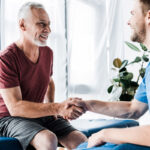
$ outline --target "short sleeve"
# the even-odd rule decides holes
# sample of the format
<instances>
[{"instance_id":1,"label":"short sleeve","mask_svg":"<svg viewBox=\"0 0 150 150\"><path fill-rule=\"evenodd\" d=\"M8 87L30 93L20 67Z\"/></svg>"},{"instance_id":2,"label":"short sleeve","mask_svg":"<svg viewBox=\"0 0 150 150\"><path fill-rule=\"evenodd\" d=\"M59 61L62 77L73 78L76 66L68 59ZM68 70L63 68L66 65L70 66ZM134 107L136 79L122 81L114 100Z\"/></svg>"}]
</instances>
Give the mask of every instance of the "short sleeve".
<instances>
[{"instance_id":1,"label":"short sleeve","mask_svg":"<svg viewBox=\"0 0 150 150\"><path fill-rule=\"evenodd\" d=\"M13 58L3 55L5 56L1 56L0 59L0 89L5 88L9 88L14 87L19 85L19 78L18 73L16 68L18 68L15 65L15 60L13 60Z\"/></svg>"},{"instance_id":2,"label":"short sleeve","mask_svg":"<svg viewBox=\"0 0 150 150\"><path fill-rule=\"evenodd\" d=\"M144 103L148 103L147 95L146 91L146 87L145 80L146 76L145 76L142 81L138 88L134 98L139 101L143 102Z\"/></svg>"},{"instance_id":3,"label":"short sleeve","mask_svg":"<svg viewBox=\"0 0 150 150\"><path fill-rule=\"evenodd\" d=\"M51 70L50 75L51 77L53 74L53 51L51 49L51 53L50 66L50 72Z\"/></svg>"}]
</instances>

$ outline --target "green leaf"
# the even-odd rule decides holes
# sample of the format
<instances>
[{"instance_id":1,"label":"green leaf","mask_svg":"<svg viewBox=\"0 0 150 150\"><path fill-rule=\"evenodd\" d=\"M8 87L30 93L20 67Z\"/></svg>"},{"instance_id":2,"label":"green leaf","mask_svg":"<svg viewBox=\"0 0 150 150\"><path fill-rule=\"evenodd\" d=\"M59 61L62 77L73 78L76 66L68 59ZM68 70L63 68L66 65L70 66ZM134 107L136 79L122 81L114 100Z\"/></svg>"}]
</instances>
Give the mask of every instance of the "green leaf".
<instances>
[{"instance_id":1,"label":"green leaf","mask_svg":"<svg viewBox=\"0 0 150 150\"><path fill-rule=\"evenodd\" d=\"M145 55L143 55L142 58L145 62L148 62L149 60L149 58Z\"/></svg>"},{"instance_id":2,"label":"green leaf","mask_svg":"<svg viewBox=\"0 0 150 150\"><path fill-rule=\"evenodd\" d=\"M127 69L125 67L119 70L120 74L121 72L125 72Z\"/></svg>"},{"instance_id":3,"label":"green leaf","mask_svg":"<svg viewBox=\"0 0 150 150\"><path fill-rule=\"evenodd\" d=\"M133 73L128 73L127 77L126 75L127 80L130 80L130 82L133 78Z\"/></svg>"},{"instance_id":4,"label":"green leaf","mask_svg":"<svg viewBox=\"0 0 150 150\"><path fill-rule=\"evenodd\" d=\"M121 78L129 74L128 73L127 71L123 71L125 72L120 72L119 74L119 78L120 76Z\"/></svg>"},{"instance_id":5,"label":"green leaf","mask_svg":"<svg viewBox=\"0 0 150 150\"><path fill-rule=\"evenodd\" d=\"M134 61L129 64L131 64L140 62L142 60L141 57L137 56Z\"/></svg>"},{"instance_id":6,"label":"green leaf","mask_svg":"<svg viewBox=\"0 0 150 150\"><path fill-rule=\"evenodd\" d=\"M130 86L130 82L126 80L122 79L120 80L121 84L121 87L125 89L126 89Z\"/></svg>"},{"instance_id":7,"label":"green leaf","mask_svg":"<svg viewBox=\"0 0 150 150\"><path fill-rule=\"evenodd\" d=\"M121 78L125 80L130 81L133 79L133 73L128 73L128 74L122 77Z\"/></svg>"},{"instance_id":8,"label":"green leaf","mask_svg":"<svg viewBox=\"0 0 150 150\"><path fill-rule=\"evenodd\" d=\"M136 50L134 51L140 52L140 49L136 46L131 43L126 41L125 43L128 45L128 48L129 46L132 50Z\"/></svg>"},{"instance_id":9,"label":"green leaf","mask_svg":"<svg viewBox=\"0 0 150 150\"><path fill-rule=\"evenodd\" d=\"M144 44L140 43L140 45L142 49L142 50L147 51L148 50L146 46Z\"/></svg>"},{"instance_id":10,"label":"green leaf","mask_svg":"<svg viewBox=\"0 0 150 150\"><path fill-rule=\"evenodd\" d=\"M120 67L119 71L126 67L128 64L128 60L124 60L122 63L121 67Z\"/></svg>"},{"instance_id":11,"label":"green leaf","mask_svg":"<svg viewBox=\"0 0 150 150\"><path fill-rule=\"evenodd\" d=\"M113 85L111 85L107 90L108 93L111 93L113 88Z\"/></svg>"},{"instance_id":12,"label":"green leaf","mask_svg":"<svg viewBox=\"0 0 150 150\"><path fill-rule=\"evenodd\" d=\"M137 56L134 61L135 62L137 63L141 61L141 57L139 57Z\"/></svg>"},{"instance_id":13,"label":"green leaf","mask_svg":"<svg viewBox=\"0 0 150 150\"><path fill-rule=\"evenodd\" d=\"M120 82L120 79L118 78L112 79L116 82Z\"/></svg>"},{"instance_id":14,"label":"green leaf","mask_svg":"<svg viewBox=\"0 0 150 150\"><path fill-rule=\"evenodd\" d=\"M141 77L143 78L145 74L146 68L141 68L139 71Z\"/></svg>"}]
</instances>

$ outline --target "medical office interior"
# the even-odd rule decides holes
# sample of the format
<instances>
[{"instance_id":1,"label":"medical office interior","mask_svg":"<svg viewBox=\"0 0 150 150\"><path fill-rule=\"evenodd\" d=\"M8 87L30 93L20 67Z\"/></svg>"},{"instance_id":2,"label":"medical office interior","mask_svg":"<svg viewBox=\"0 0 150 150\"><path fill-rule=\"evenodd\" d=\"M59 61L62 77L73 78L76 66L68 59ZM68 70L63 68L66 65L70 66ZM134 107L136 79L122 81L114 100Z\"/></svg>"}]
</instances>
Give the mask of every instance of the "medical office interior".
<instances>
[{"instance_id":1,"label":"medical office interior","mask_svg":"<svg viewBox=\"0 0 150 150\"><path fill-rule=\"evenodd\" d=\"M121 88L119 87L115 88L113 92L108 93L108 88L112 83L113 79L117 76L117 71L114 70L113 62L115 58L119 58L122 60L127 60L130 62L134 60L136 56L141 56L141 53L133 50L125 43L126 41L132 43L138 47L140 47L139 43L133 43L130 39L130 28L127 23L130 17L130 12L133 2L132 0L33 0L36 2L42 3L45 7L50 17L51 25L50 23L51 31L47 44L52 49L54 54L53 77L55 84L56 91L55 92L55 102L61 102L65 100L69 97L79 97L85 100L94 99L108 101L118 101L121 94ZM0 49L1 51L13 42L19 37L19 30L17 22L17 14L20 6L30 0L0 0ZM87 112L75 121L84 120L115 119L119 119L107 116L90 112ZM138 63L133 63L127 67L129 72L134 73L133 80L136 81L139 74L139 69L141 65ZM144 116L138 120L137 120L141 126L150 123L149 111ZM141 82L142 78L140 78L139 83ZM79 126L78 122L74 123ZM144 63L145 67L148 63Z\"/></svg>"}]
</instances>

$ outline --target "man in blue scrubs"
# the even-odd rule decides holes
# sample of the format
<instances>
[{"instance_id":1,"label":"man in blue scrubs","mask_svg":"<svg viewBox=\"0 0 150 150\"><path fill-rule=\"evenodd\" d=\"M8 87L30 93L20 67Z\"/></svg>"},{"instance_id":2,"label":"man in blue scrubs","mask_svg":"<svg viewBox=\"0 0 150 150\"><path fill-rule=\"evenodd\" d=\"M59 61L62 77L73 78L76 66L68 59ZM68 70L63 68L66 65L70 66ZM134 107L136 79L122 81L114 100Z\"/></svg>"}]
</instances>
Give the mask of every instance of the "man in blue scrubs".
<instances>
[{"instance_id":1,"label":"man in blue scrubs","mask_svg":"<svg viewBox=\"0 0 150 150\"><path fill-rule=\"evenodd\" d=\"M93 112L111 116L120 118L137 119L143 115L149 108L150 111L150 63L147 67L145 75L142 82L139 87L136 94L134 99L130 102L121 102L123 101L115 102L107 102L98 100L94 100L82 101L77 105L81 105L86 104L87 110ZM117 144L122 144L127 143L132 144L133 149L137 149L139 148L135 145L140 145L139 149L146 148L146 149L150 149L150 125L144 125L146 126L141 126L135 127L118 129L116 128L105 129L98 132L94 134L89 138L88 143L88 148L103 144L106 142ZM132 28L133 32L131 37L132 41L143 43L149 50L150 48L150 0L134 0L135 4L133 9L131 12L131 17L128 23L128 25ZM125 150L127 150L126 147ZM143 147L146 146L148 147Z\"/></svg>"}]
</instances>

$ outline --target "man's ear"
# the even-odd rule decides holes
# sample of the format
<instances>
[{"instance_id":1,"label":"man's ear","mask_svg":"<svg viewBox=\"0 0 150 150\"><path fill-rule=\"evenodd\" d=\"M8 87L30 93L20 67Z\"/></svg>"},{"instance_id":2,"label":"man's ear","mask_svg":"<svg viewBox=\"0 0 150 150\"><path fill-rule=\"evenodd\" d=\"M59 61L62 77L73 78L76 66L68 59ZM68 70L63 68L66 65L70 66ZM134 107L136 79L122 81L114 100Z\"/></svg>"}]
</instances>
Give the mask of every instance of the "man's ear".
<instances>
[{"instance_id":1,"label":"man's ear","mask_svg":"<svg viewBox=\"0 0 150 150\"><path fill-rule=\"evenodd\" d=\"M25 20L24 19L20 19L19 22L19 26L21 30L25 31L26 29L25 24Z\"/></svg>"},{"instance_id":2,"label":"man's ear","mask_svg":"<svg viewBox=\"0 0 150 150\"><path fill-rule=\"evenodd\" d=\"M146 21L149 26L150 24L150 11L149 9L146 15Z\"/></svg>"}]
</instances>

